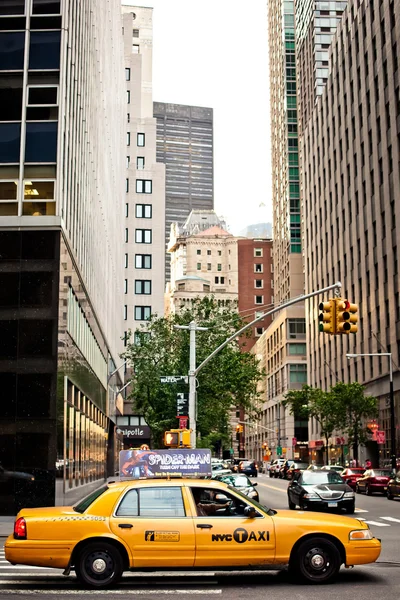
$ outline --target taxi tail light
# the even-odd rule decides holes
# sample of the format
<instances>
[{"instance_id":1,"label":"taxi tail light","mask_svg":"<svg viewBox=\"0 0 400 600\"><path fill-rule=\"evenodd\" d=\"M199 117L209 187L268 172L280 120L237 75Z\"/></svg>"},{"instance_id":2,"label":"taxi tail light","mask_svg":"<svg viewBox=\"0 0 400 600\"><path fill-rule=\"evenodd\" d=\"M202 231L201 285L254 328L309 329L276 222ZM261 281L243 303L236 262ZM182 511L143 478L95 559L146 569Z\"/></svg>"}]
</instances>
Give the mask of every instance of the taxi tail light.
<instances>
[{"instance_id":1,"label":"taxi tail light","mask_svg":"<svg viewBox=\"0 0 400 600\"><path fill-rule=\"evenodd\" d=\"M17 539L27 539L26 521L23 517L19 517L16 521L14 525L14 538Z\"/></svg>"}]
</instances>

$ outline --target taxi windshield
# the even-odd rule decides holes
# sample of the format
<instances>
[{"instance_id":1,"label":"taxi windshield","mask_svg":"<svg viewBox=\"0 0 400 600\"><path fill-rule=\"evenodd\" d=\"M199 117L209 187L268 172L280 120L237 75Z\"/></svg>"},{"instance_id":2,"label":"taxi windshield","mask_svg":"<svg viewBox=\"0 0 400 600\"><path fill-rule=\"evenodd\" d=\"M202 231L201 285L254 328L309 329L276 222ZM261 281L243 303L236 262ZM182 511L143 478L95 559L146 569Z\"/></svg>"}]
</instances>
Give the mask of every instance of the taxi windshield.
<instances>
[{"instance_id":1,"label":"taxi windshield","mask_svg":"<svg viewBox=\"0 0 400 600\"><path fill-rule=\"evenodd\" d=\"M222 477L221 476L221 480L226 483L230 484L231 486L238 487L250 487L251 483L248 479L248 478L244 476L227 475Z\"/></svg>"}]
</instances>

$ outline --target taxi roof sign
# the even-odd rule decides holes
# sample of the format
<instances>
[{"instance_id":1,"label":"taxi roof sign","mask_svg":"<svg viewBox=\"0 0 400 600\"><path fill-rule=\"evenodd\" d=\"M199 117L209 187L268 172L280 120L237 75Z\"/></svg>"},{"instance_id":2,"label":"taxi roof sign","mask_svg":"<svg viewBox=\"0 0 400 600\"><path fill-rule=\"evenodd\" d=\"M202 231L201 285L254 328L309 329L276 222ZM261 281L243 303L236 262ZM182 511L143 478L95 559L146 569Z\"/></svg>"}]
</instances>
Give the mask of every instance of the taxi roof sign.
<instances>
[{"instance_id":1,"label":"taxi roof sign","mask_svg":"<svg viewBox=\"0 0 400 600\"><path fill-rule=\"evenodd\" d=\"M211 451L208 449L200 449L180 448L178 449L143 450L139 449L122 450L119 455L119 467L120 479L158 478L175 476L188 477L204 477L211 476Z\"/></svg>"}]
</instances>

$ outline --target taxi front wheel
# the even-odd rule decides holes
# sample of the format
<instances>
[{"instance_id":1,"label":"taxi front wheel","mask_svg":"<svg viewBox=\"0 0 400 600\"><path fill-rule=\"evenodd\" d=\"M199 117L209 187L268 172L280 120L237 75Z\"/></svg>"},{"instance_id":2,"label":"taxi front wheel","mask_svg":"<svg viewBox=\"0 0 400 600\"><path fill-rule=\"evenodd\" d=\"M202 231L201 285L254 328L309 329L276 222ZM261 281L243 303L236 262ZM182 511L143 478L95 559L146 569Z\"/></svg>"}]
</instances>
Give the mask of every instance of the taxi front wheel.
<instances>
[{"instance_id":1,"label":"taxi front wheel","mask_svg":"<svg viewBox=\"0 0 400 600\"><path fill-rule=\"evenodd\" d=\"M341 560L339 551L333 542L324 538L312 538L303 542L296 550L290 561L290 571L303 581L310 583L328 583L336 576L340 568Z\"/></svg>"},{"instance_id":2,"label":"taxi front wheel","mask_svg":"<svg viewBox=\"0 0 400 600\"><path fill-rule=\"evenodd\" d=\"M76 575L81 582L90 587L97 588L104 588L109 587L117 583L121 578L123 571L123 563L122 558L118 550L111 544L100 541L91 543L84 547L78 556L75 567Z\"/></svg>"}]
</instances>

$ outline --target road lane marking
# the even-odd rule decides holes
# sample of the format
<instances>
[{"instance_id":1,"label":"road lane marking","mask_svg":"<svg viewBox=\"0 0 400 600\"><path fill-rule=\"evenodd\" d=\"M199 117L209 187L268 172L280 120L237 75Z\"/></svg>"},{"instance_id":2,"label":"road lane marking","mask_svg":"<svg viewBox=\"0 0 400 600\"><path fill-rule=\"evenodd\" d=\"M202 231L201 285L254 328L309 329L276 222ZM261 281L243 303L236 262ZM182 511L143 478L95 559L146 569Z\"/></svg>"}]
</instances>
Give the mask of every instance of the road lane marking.
<instances>
[{"instance_id":1,"label":"road lane marking","mask_svg":"<svg viewBox=\"0 0 400 600\"><path fill-rule=\"evenodd\" d=\"M361 518L358 520L361 520L370 525L374 525L380 527L390 527L390 524L386 523L382 523L377 521L362 519Z\"/></svg>"},{"instance_id":2,"label":"road lane marking","mask_svg":"<svg viewBox=\"0 0 400 600\"><path fill-rule=\"evenodd\" d=\"M365 513L369 512L368 510L357 508L355 508L355 512L358 513Z\"/></svg>"},{"instance_id":3,"label":"road lane marking","mask_svg":"<svg viewBox=\"0 0 400 600\"><path fill-rule=\"evenodd\" d=\"M284 489L273 486L263 483L259 482L259 485L263 485L261 486L274 490L279 491L285 493L287 492L287 489Z\"/></svg>"},{"instance_id":4,"label":"road lane marking","mask_svg":"<svg viewBox=\"0 0 400 600\"><path fill-rule=\"evenodd\" d=\"M400 523L400 519L392 517L380 517L381 519L386 520L391 522Z\"/></svg>"},{"instance_id":5,"label":"road lane marking","mask_svg":"<svg viewBox=\"0 0 400 600\"><path fill-rule=\"evenodd\" d=\"M160 595L217 595L222 594L222 589L211 590L181 589L161 590L163 589L145 590L112 589L112 595L151 595L155 596ZM110 596L110 590L72 590L48 589L39 591L34 589L33 590L27 589L23 590L19 589L2 589L0 586L0 594L3 595L77 595L91 595Z\"/></svg>"}]
</instances>

